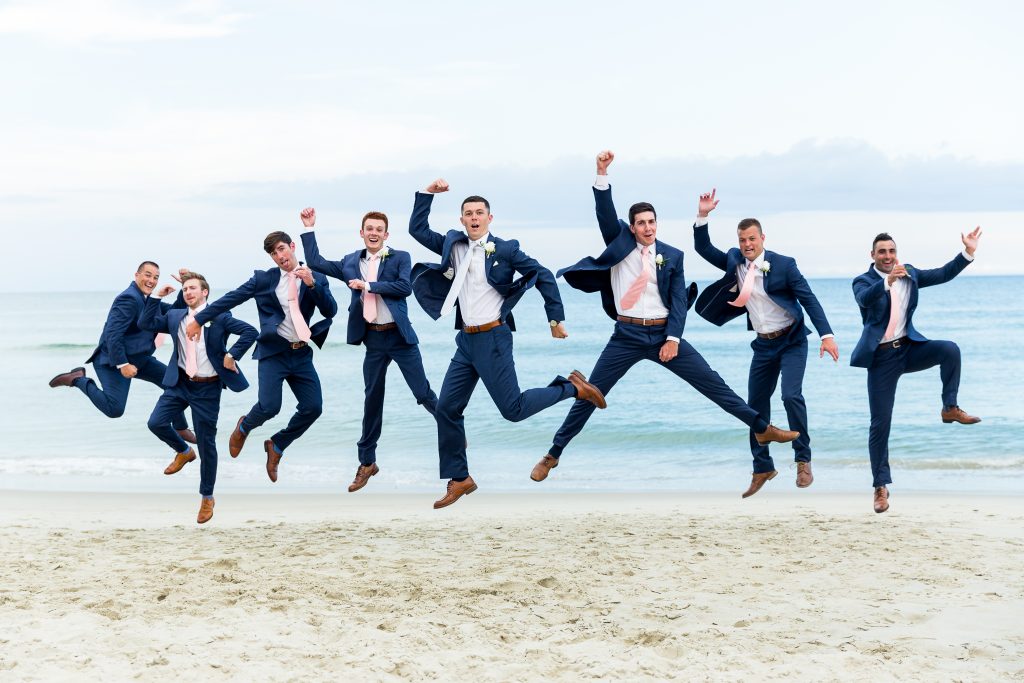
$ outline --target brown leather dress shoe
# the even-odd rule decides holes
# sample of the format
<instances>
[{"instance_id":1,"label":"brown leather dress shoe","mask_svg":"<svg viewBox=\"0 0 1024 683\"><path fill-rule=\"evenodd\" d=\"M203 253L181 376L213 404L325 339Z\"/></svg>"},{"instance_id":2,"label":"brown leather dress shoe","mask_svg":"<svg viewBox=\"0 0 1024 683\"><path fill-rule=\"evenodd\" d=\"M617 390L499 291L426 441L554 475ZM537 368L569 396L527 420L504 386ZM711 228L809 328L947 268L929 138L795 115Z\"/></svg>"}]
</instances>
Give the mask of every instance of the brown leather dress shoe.
<instances>
[{"instance_id":1,"label":"brown leather dress shoe","mask_svg":"<svg viewBox=\"0 0 1024 683\"><path fill-rule=\"evenodd\" d=\"M201 503L197 518L197 523L202 524L208 522L213 516L213 509L216 501L212 498L204 498L201 499Z\"/></svg>"},{"instance_id":2,"label":"brown leather dress shoe","mask_svg":"<svg viewBox=\"0 0 1024 683\"><path fill-rule=\"evenodd\" d=\"M248 434L241 432L241 426L242 422L246 416L242 415L238 420L234 429L229 438L229 454L233 457L237 457L245 443Z\"/></svg>"},{"instance_id":3,"label":"brown leather dress shoe","mask_svg":"<svg viewBox=\"0 0 1024 683\"><path fill-rule=\"evenodd\" d=\"M57 375L49 381L49 387L54 388L62 386L67 387L72 387L75 380L86 376L86 371L84 367L77 367L70 371L63 373Z\"/></svg>"},{"instance_id":4,"label":"brown leather dress shoe","mask_svg":"<svg viewBox=\"0 0 1024 683\"><path fill-rule=\"evenodd\" d=\"M948 424L955 422L962 424L975 424L981 422L981 418L969 415L958 406L953 406L948 409L943 409L940 415L943 422Z\"/></svg>"},{"instance_id":5,"label":"brown leather dress shoe","mask_svg":"<svg viewBox=\"0 0 1024 683\"><path fill-rule=\"evenodd\" d=\"M800 432L780 429L770 424L764 433L755 433L755 437L759 445L765 445L772 442L785 443L791 442L800 436Z\"/></svg>"},{"instance_id":6,"label":"brown leather dress shoe","mask_svg":"<svg viewBox=\"0 0 1024 683\"><path fill-rule=\"evenodd\" d=\"M533 481L540 482L546 479L552 469L558 467L559 459L554 457L549 454L545 454L541 460L536 464L531 473L530 477Z\"/></svg>"},{"instance_id":7,"label":"brown leather dress shoe","mask_svg":"<svg viewBox=\"0 0 1024 683\"><path fill-rule=\"evenodd\" d=\"M577 399L590 402L600 409L606 408L606 401L602 392L594 385L588 382L583 374L576 370L572 370L568 378L577 391Z\"/></svg>"},{"instance_id":8,"label":"brown leather dress shoe","mask_svg":"<svg viewBox=\"0 0 1024 683\"><path fill-rule=\"evenodd\" d=\"M165 468L164 473L166 475L171 475L177 473L183 468L185 464L189 463L195 460L197 456L194 450L190 447L188 451L184 453L177 453L174 457L173 461Z\"/></svg>"},{"instance_id":9,"label":"brown leather dress shoe","mask_svg":"<svg viewBox=\"0 0 1024 683\"><path fill-rule=\"evenodd\" d=\"M266 469L269 477L272 482L276 482L278 477L278 466L283 455L274 448L272 440L269 439L264 442L264 448L267 454Z\"/></svg>"},{"instance_id":10,"label":"brown leather dress shoe","mask_svg":"<svg viewBox=\"0 0 1024 683\"><path fill-rule=\"evenodd\" d=\"M884 485L880 487L875 487L874 492L874 499L873 508L876 513L885 513L889 508L888 498L889 496L887 489Z\"/></svg>"},{"instance_id":11,"label":"brown leather dress shoe","mask_svg":"<svg viewBox=\"0 0 1024 683\"><path fill-rule=\"evenodd\" d=\"M764 484L777 476L778 472L774 470L773 471L762 473L753 473L751 482L748 490L743 493L741 497L746 498L751 496L758 492L764 485Z\"/></svg>"},{"instance_id":12,"label":"brown leather dress shoe","mask_svg":"<svg viewBox=\"0 0 1024 683\"><path fill-rule=\"evenodd\" d=\"M379 469L376 463L369 465L360 465L357 469L354 480L348 488L348 492L354 492L364 487L368 482L369 478L377 474Z\"/></svg>"},{"instance_id":13,"label":"brown leather dress shoe","mask_svg":"<svg viewBox=\"0 0 1024 683\"><path fill-rule=\"evenodd\" d=\"M812 484L814 479L810 462L797 462L796 486L799 488L804 488L808 487Z\"/></svg>"},{"instance_id":14,"label":"brown leather dress shoe","mask_svg":"<svg viewBox=\"0 0 1024 683\"><path fill-rule=\"evenodd\" d=\"M197 444L197 439L194 433L190 429L186 428L184 429L176 430L177 433L185 442L193 444Z\"/></svg>"},{"instance_id":15,"label":"brown leather dress shoe","mask_svg":"<svg viewBox=\"0 0 1024 683\"><path fill-rule=\"evenodd\" d=\"M451 505L464 495L467 495L477 490L477 486L471 476L467 477L463 482L457 482L453 479L448 482L446 495L433 503L433 509L439 509Z\"/></svg>"}]
</instances>

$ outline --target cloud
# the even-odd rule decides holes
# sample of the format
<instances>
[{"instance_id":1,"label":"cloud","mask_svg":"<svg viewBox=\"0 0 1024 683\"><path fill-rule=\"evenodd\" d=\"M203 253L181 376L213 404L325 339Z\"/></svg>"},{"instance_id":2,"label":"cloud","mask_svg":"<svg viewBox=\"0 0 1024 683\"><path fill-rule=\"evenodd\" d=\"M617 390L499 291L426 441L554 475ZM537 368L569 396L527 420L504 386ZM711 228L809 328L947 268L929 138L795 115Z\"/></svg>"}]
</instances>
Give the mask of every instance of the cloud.
<instances>
[{"instance_id":1,"label":"cloud","mask_svg":"<svg viewBox=\"0 0 1024 683\"><path fill-rule=\"evenodd\" d=\"M180 40L223 37L235 31L235 25L244 15L222 11L218 1L196 1L169 3L155 3L148 7L140 7L139 3L121 2L114 0L92 0L85 2L73 0L33 0L29 2L16 2L0 9L0 34L19 34L41 39L64 43L131 43L168 40Z\"/></svg>"}]
</instances>

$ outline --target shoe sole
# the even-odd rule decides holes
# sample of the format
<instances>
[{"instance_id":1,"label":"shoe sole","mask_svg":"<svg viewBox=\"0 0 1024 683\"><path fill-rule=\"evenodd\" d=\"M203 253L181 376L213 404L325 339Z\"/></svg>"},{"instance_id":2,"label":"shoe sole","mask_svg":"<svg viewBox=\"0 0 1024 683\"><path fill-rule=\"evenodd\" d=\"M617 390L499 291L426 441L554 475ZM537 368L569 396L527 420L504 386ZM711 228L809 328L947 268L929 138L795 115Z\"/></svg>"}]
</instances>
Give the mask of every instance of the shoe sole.
<instances>
[{"instance_id":1,"label":"shoe sole","mask_svg":"<svg viewBox=\"0 0 1024 683\"><path fill-rule=\"evenodd\" d=\"M229 440L229 453L232 458L237 458L245 444L245 440L249 434L241 434L242 440L237 449L233 448L230 443L230 437ZM242 422L246 416L244 414L238 421L235 428L232 433L239 432L240 427Z\"/></svg>"},{"instance_id":2,"label":"shoe sole","mask_svg":"<svg viewBox=\"0 0 1024 683\"><path fill-rule=\"evenodd\" d=\"M748 491L741 495L741 498L747 498L751 497L761 490L765 484L769 481L773 480L778 475L778 471L773 471L761 484L758 488L752 491Z\"/></svg>"},{"instance_id":3,"label":"shoe sole","mask_svg":"<svg viewBox=\"0 0 1024 683\"><path fill-rule=\"evenodd\" d=\"M603 394L596 386L589 383L585 375L577 370L574 370L570 373L570 377L575 376L588 385L597 393L595 400L583 399L594 404L599 409L606 409L607 404Z\"/></svg>"},{"instance_id":4,"label":"shoe sole","mask_svg":"<svg viewBox=\"0 0 1024 683\"><path fill-rule=\"evenodd\" d=\"M51 388L56 388L61 385L57 384L57 379L64 375L76 372L80 370L84 373L81 378L85 378L85 367L77 367L67 373L60 373L51 379L47 385Z\"/></svg>"},{"instance_id":5,"label":"shoe sole","mask_svg":"<svg viewBox=\"0 0 1024 683\"><path fill-rule=\"evenodd\" d=\"M478 487L475 483L461 495L450 502L440 505L435 504L433 509L441 509L449 506L453 504L459 500L463 496L468 495L476 491Z\"/></svg>"},{"instance_id":6,"label":"shoe sole","mask_svg":"<svg viewBox=\"0 0 1024 683\"><path fill-rule=\"evenodd\" d=\"M355 488L349 487L348 492L353 493L361 489L367 485L369 478L361 485ZM368 477L373 477L379 472L379 468L372 472Z\"/></svg>"}]
</instances>

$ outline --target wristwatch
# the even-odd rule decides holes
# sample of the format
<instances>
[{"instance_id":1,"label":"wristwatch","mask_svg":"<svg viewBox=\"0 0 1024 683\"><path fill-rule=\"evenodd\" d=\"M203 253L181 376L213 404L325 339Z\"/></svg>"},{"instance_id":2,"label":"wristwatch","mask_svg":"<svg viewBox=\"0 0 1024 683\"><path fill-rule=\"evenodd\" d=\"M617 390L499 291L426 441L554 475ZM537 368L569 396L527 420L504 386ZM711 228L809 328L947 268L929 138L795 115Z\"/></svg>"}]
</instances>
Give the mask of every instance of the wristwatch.
<instances>
[{"instance_id":1,"label":"wristwatch","mask_svg":"<svg viewBox=\"0 0 1024 683\"><path fill-rule=\"evenodd\" d=\"M549 324L552 329L557 327L560 323L560 321L555 320L551 320L550 319Z\"/></svg>"}]
</instances>

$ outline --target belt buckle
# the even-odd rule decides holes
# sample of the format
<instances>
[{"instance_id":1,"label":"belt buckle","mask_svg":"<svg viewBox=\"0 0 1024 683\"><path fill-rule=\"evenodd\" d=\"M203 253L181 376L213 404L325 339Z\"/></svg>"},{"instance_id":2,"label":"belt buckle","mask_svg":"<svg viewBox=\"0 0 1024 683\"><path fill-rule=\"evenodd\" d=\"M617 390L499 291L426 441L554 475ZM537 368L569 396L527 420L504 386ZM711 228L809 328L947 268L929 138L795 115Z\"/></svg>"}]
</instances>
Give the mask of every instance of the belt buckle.
<instances>
[{"instance_id":1,"label":"belt buckle","mask_svg":"<svg viewBox=\"0 0 1024 683\"><path fill-rule=\"evenodd\" d=\"M900 339L896 339L891 342L892 347L893 349L897 349L901 347L901 341Z\"/></svg>"}]
</instances>

